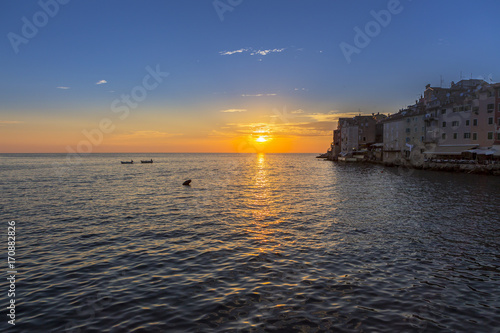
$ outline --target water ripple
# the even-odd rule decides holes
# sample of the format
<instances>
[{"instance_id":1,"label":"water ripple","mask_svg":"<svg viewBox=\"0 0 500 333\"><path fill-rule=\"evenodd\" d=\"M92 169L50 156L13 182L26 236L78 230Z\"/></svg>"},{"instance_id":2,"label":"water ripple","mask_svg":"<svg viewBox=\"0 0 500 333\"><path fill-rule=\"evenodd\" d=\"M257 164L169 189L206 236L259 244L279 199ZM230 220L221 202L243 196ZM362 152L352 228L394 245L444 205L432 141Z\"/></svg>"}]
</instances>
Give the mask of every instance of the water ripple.
<instances>
[{"instance_id":1,"label":"water ripple","mask_svg":"<svg viewBox=\"0 0 500 333\"><path fill-rule=\"evenodd\" d=\"M159 154L152 157L159 163L123 167L118 162L131 156L103 155L84 157L82 164L58 178L50 166L64 155L10 157L0 161L2 199L0 205L3 215L19 224L19 276L18 280L19 328L26 332L286 332L491 332L500 326L500 264L500 232L498 212L499 180L494 177L416 171L402 175L369 165L342 165L317 161L310 155ZM194 179L190 188L180 185L186 177ZM138 155L133 160L152 158Z\"/></svg>"}]
</instances>

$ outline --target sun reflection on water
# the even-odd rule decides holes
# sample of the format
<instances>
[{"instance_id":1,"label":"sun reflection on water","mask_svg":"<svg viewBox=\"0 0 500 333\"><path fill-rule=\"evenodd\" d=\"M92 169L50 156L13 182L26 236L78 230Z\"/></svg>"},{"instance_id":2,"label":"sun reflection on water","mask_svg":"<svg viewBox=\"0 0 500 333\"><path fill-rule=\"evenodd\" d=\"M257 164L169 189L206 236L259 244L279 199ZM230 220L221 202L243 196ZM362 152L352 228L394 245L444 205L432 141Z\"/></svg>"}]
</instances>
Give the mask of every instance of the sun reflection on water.
<instances>
[{"instance_id":1,"label":"sun reflection on water","mask_svg":"<svg viewBox=\"0 0 500 333\"><path fill-rule=\"evenodd\" d=\"M258 244L260 253L275 251L276 247L282 246L276 237L277 231L277 226L280 223L279 218L280 213L275 205L276 195L272 195L274 185L270 178L269 171L269 162L264 153L260 153L256 155L254 170L253 185L252 183L253 191L252 196L249 198L248 207L251 207L251 220L249 222L247 231Z\"/></svg>"}]
</instances>

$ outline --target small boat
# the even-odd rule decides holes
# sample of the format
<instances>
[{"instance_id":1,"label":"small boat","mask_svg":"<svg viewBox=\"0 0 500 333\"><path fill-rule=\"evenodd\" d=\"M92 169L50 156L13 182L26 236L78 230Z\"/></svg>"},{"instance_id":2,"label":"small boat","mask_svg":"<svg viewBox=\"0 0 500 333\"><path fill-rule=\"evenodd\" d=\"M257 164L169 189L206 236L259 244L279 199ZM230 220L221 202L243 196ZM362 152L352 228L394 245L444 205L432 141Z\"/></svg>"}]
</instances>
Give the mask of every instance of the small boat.
<instances>
[{"instance_id":1,"label":"small boat","mask_svg":"<svg viewBox=\"0 0 500 333\"><path fill-rule=\"evenodd\" d=\"M133 160L129 161L121 161L121 164L133 164Z\"/></svg>"},{"instance_id":2,"label":"small boat","mask_svg":"<svg viewBox=\"0 0 500 333\"><path fill-rule=\"evenodd\" d=\"M151 160L141 160L141 163L153 163L153 162L152 158Z\"/></svg>"}]
</instances>

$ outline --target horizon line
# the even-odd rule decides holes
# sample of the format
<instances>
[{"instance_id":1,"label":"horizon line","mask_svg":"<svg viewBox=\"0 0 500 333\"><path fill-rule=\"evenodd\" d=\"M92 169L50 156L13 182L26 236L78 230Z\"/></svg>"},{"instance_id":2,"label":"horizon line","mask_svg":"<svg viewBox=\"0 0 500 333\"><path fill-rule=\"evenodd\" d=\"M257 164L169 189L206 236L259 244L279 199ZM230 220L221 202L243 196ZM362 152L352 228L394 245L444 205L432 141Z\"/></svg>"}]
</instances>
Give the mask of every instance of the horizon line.
<instances>
[{"instance_id":1,"label":"horizon line","mask_svg":"<svg viewBox=\"0 0 500 333\"><path fill-rule=\"evenodd\" d=\"M53 154L84 155L107 154L317 154L317 152L101 152L79 153L55 152L0 152L0 155L13 154Z\"/></svg>"}]
</instances>

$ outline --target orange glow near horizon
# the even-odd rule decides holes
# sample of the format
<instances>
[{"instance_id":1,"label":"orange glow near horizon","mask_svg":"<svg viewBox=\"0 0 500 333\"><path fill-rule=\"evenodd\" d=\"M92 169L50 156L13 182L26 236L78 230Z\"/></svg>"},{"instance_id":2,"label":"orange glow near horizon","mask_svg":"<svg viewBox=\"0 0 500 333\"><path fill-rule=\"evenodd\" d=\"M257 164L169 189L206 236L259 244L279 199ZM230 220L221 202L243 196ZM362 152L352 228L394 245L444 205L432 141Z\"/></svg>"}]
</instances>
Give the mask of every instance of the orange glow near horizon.
<instances>
[{"instance_id":1,"label":"orange glow near horizon","mask_svg":"<svg viewBox=\"0 0 500 333\"><path fill-rule=\"evenodd\" d=\"M54 121L50 121L39 118L27 119L21 119L17 122L0 123L0 153L149 153L311 153L325 152L331 141L330 135L311 135L307 132L301 133L288 133L282 125L263 122L253 124L250 119L224 125L208 123L204 124L199 122L183 126L179 120L170 121L169 126L162 126L163 121L158 124L153 124L148 120L134 122L116 123L115 129L109 133L97 133L99 121L88 120L84 118L72 119L68 117L61 117Z\"/></svg>"},{"instance_id":2,"label":"orange glow near horizon","mask_svg":"<svg viewBox=\"0 0 500 333\"><path fill-rule=\"evenodd\" d=\"M326 151L329 144L329 137L260 136L249 135L232 137L189 137L185 136L169 137L143 137L125 138L105 137L99 145L91 144L91 151L87 151L90 145L85 137L72 134L62 135L56 139L54 135L24 136L19 133L13 134L5 139L0 132L0 153L67 153L72 152L85 153L89 152L94 153L198 153L316 153ZM78 147L83 148L84 151L79 151Z\"/></svg>"}]
</instances>

